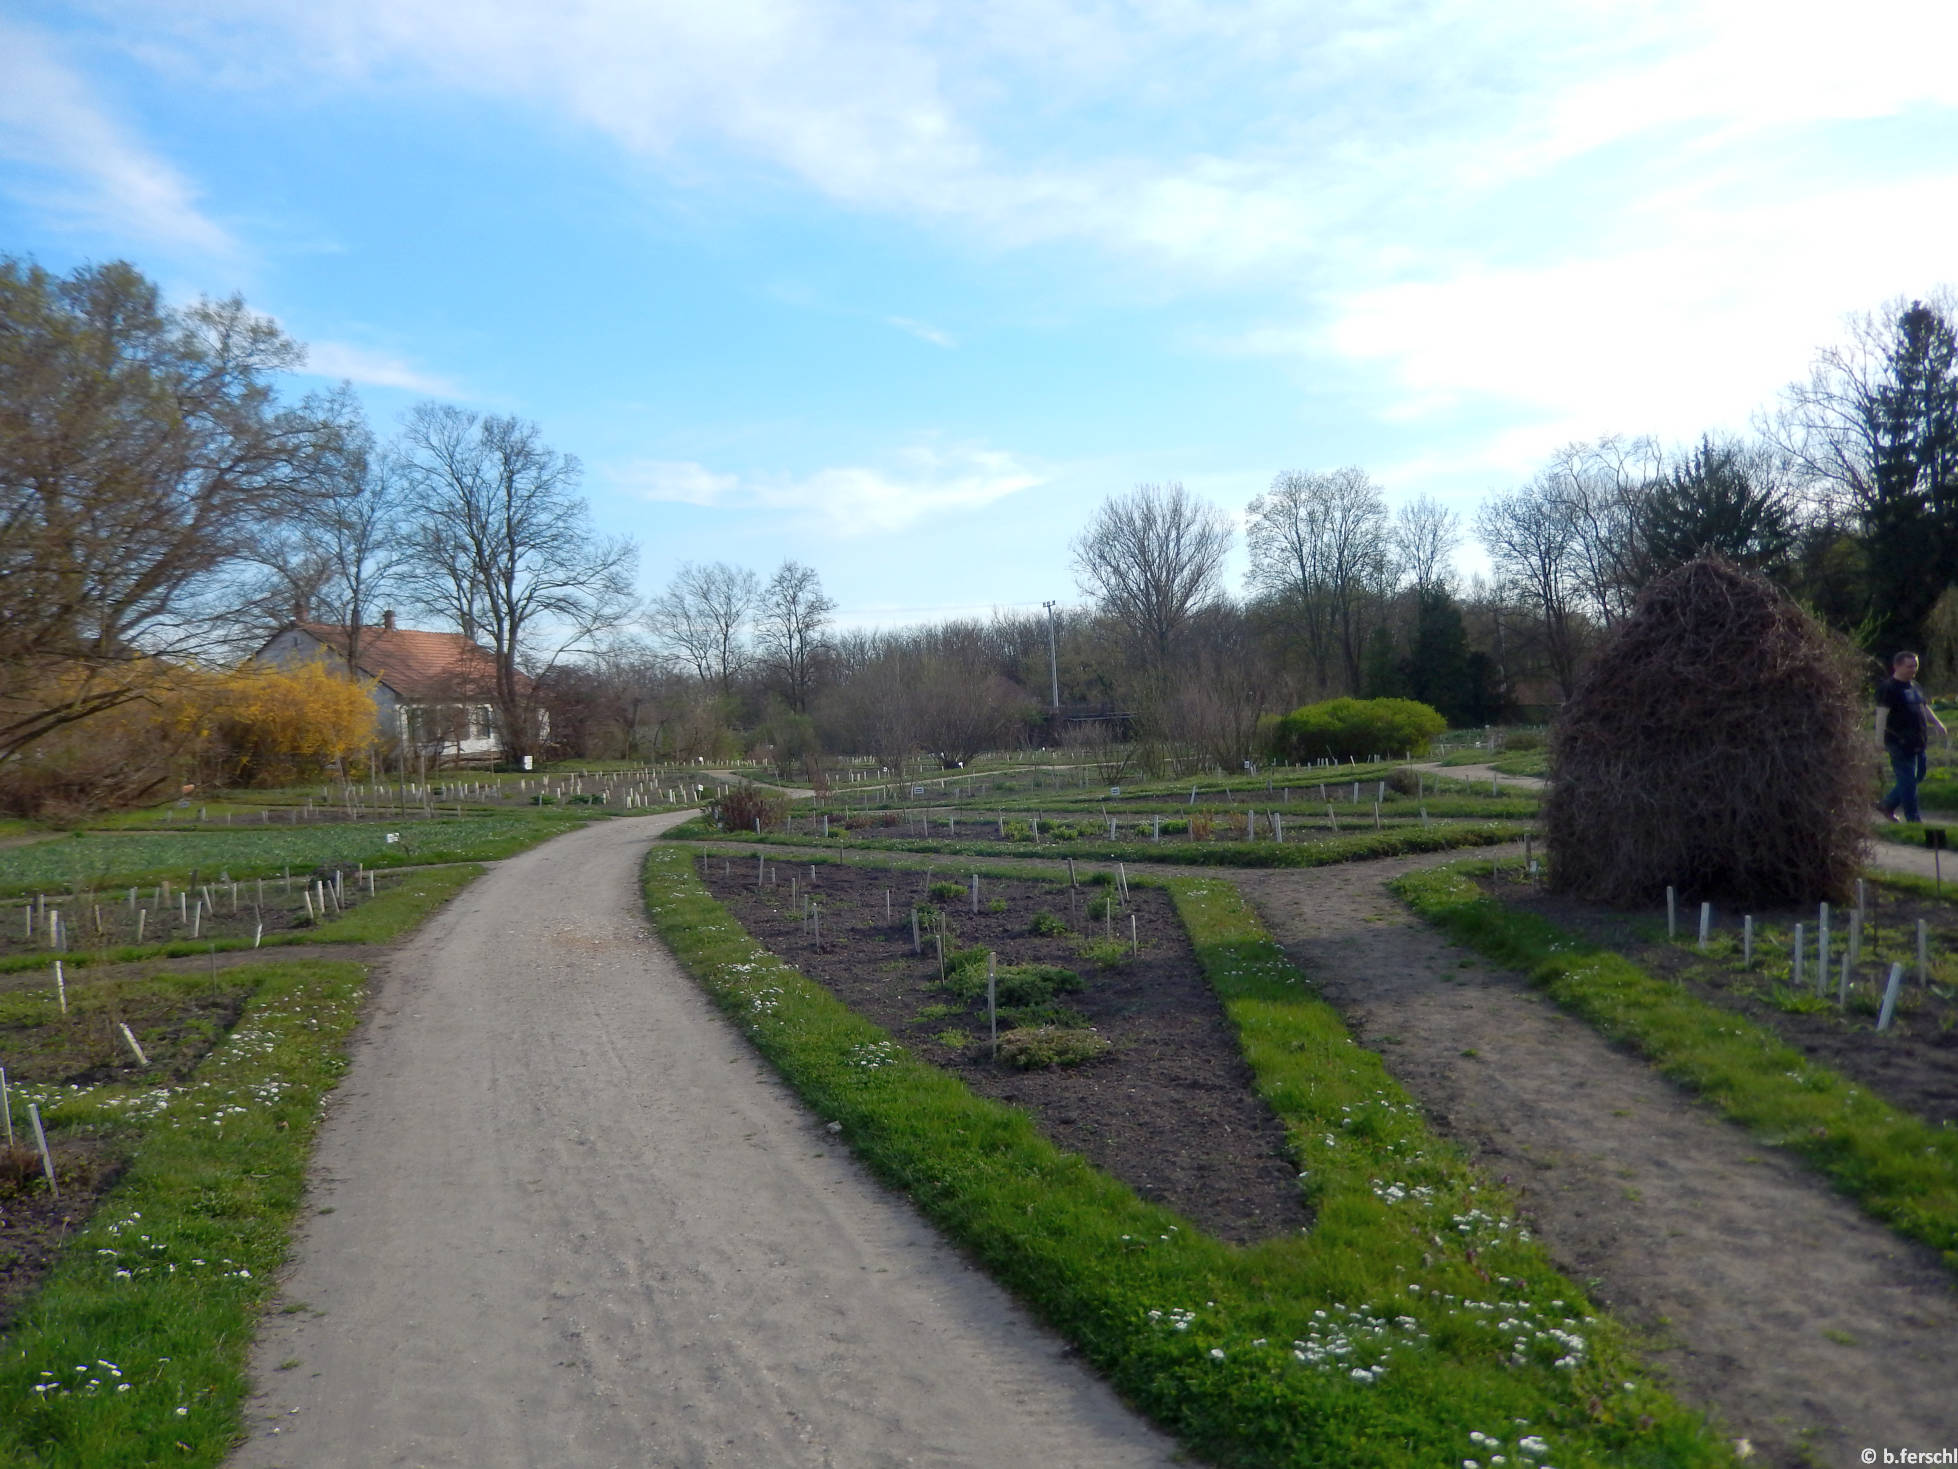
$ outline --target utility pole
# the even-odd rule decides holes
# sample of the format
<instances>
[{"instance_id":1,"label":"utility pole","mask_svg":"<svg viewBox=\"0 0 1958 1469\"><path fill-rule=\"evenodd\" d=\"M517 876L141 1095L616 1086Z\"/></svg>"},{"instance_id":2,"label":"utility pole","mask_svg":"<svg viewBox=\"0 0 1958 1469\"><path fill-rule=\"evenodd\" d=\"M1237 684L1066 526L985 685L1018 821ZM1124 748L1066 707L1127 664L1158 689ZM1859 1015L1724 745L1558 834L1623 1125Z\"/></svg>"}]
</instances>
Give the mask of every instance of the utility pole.
<instances>
[{"instance_id":1,"label":"utility pole","mask_svg":"<svg viewBox=\"0 0 1958 1469\"><path fill-rule=\"evenodd\" d=\"M1051 600L1042 603L1048 613L1049 627L1051 700L1053 712L1058 716L1060 709L1058 682L1057 647L1055 624L1055 602Z\"/></svg>"}]
</instances>

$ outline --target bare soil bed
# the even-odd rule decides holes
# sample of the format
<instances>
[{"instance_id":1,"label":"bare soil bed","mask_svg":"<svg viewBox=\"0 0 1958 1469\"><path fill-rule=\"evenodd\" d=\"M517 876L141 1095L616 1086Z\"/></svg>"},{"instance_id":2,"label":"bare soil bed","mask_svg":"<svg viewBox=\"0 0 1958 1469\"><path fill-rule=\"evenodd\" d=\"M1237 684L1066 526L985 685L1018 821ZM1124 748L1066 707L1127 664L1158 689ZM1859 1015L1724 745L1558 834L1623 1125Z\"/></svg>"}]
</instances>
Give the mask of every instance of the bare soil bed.
<instances>
[{"instance_id":1,"label":"bare soil bed","mask_svg":"<svg viewBox=\"0 0 1958 1469\"><path fill-rule=\"evenodd\" d=\"M1846 913L1836 913L1832 970L1819 1001L1814 989L1816 911L1756 913L1757 928L1771 926L1784 936L1778 946L1758 945L1754 971L1698 953L1691 942L1666 942L1662 919L1546 894L1517 881L1483 882L1483 888L1501 900L1630 958L1650 972L1677 981L1702 1000L1722 1006L1774 1030L1784 1042L1893 1104L1934 1124L1958 1125L1958 985L1936 979L1936 959L1958 951L1958 911L1951 905L1871 883L1871 921L1861 936L1864 958L1853 977L1846 1007L1837 1006ZM1906 976L1892 1026L1880 1034L1875 1029L1883 985L1892 960L1906 962ZM1797 921L1805 924L1805 984L1799 992L1790 985L1787 935ZM1932 983L1915 983L1914 933L1920 918L1929 925ZM1681 933L1696 932L1697 909L1691 922L1681 913Z\"/></svg>"},{"instance_id":2,"label":"bare soil bed","mask_svg":"<svg viewBox=\"0 0 1958 1469\"><path fill-rule=\"evenodd\" d=\"M769 864L770 880L757 886L757 861L714 855L698 862L703 881L755 938L931 1062L959 1074L976 1092L1026 1109L1049 1138L1222 1238L1242 1243L1295 1231L1309 1224L1281 1127L1252 1089L1252 1076L1166 892L1137 885L1113 921L1088 917L1088 905L1109 888L983 878L977 913L966 898L935 904L945 920L947 952L983 946L1003 965L1053 965L1078 973L1083 985L1011 1018L1085 1025L1111 1044L1107 1053L1077 1065L1020 1071L991 1057L984 997L962 1002L940 983L936 946L927 927L921 955L912 953L911 909L927 900L928 880L919 872L854 866ZM1104 969L1083 954L1084 943L1115 933L1126 939L1132 913L1141 943L1140 956ZM821 942L802 912L812 884L821 913ZM1042 912L1060 920L1066 931L1043 935L1030 931ZM970 882L949 870L936 880Z\"/></svg>"}]
</instances>

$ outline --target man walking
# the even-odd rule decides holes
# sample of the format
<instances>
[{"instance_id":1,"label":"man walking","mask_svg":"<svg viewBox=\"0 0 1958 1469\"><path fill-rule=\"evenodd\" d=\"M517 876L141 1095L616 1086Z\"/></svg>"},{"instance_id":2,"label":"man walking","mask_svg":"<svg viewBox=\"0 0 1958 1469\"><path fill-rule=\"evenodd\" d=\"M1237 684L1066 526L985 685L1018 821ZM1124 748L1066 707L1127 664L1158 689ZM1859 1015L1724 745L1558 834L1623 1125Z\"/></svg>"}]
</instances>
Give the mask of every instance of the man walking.
<instances>
[{"instance_id":1,"label":"man walking","mask_svg":"<svg viewBox=\"0 0 1958 1469\"><path fill-rule=\"evenodd\" d=\"M1876 733L1891 761L1895 784L1879 808L1889 821L1921 822L1916 788L1928 771L1927 747L1930 728L1949 738L1949 734L1914 681L1919 663L1916 653L1900 652L1893 657L1891 677L1884 680L1877 693Z\"/></svg>"}]
</instances>

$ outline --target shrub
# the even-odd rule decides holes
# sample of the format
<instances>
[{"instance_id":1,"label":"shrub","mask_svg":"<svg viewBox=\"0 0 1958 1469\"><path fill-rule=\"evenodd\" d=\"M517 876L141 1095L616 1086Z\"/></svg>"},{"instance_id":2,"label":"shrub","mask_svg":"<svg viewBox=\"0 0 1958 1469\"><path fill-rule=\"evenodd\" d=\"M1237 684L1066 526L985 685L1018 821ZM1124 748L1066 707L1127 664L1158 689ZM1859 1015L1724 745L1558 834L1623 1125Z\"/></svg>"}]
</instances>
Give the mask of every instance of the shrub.
<instances>
[{"instance_id":1,"label":"shrub","mask_svg":"<svg viewBox=\"0 0 1958 1469\"><path fill-rule=\"evenodd\" d=\"M1048 1025L1012 1029L999 1038L999 1059L1018 1069L1041 1069L1056 1066L1078 1065L1106 1054L1111 1048L1110 1041L1091 1030Z\"/></svg>"},{"instance_id":2,"label":"shrub","mask_svg":"<svg viewBox=\"0 0 1958 1469\"><path fill-rule=\"evenodd\" d=\"M1868 746L1864 693L1854 653L1768 581L1707 556L1688 563L1649 586L1560 710L1551 736L1551 789L1543 809L1554 890L1620 905L1656 900L1670 884L1684 896L1768 905L1848 898L1866 841Z\"/></svg>"},{"instance_id":3,"label":"shrub","mask_svg":"<svg viewBox=\"0 0 1958 1469\"><path fill-rule=\"evenodd\" d=\"M708 814L720 829L726 831L755 831L758 819L762 831L781 829L787 825L788 801L782 794L745 784L729 788L708 805Z\"/></svg>"},{"instance_id":4,"label":"shrub","mask_svg":"<svg viewBox=\"0 0 1958 1469\"><path fill-rule=\"evenodd\" d=\"M947 881L932 883L928 891L928 896L934 903L955 903L969 898L969 891L962 883Z\"/></svg>"},{"instance_id":5,"label":"shrub","mask_svg":"<svg viewBox=\"0 0 1958 1469\"><path fill-rule=\"evenodd\" d=\"M1061 936L1071 932L1066 922L1050 912L1043 910L1035 914L1029 926L1029 933L1038 936Z\"/></svg>"},{"instance_id":6,"label":"shrub","mask_svg":"<svg viewBox=\"0 0 1958 1469\"><path fill-rule=\"evenodd\" d=\"M1446 720L1432 707L1414 700L1341 698L1303 706L1277 721L1269 752L1275 760L1305 765L1317 759L1364 759L1425 752L1433 738L1446 730Z\"/></svg>"},{"instance_id":7,"label":"shrub","mask_svg":"<svg viewBox=\"0 0 1958 1469\"><path fill-rule=\"evenodd\" d=\"M996 1001L999 1008L1042 1006L1051 1003L1057 995L1079 990L1083 983L1077 972L1059 966L1043 965L999 965L994 976ZM983 949L978 959L954 966L949 963L945 989L968 1003L985 997L988 977L988 967Z\"/></svg>"}]
</instances>

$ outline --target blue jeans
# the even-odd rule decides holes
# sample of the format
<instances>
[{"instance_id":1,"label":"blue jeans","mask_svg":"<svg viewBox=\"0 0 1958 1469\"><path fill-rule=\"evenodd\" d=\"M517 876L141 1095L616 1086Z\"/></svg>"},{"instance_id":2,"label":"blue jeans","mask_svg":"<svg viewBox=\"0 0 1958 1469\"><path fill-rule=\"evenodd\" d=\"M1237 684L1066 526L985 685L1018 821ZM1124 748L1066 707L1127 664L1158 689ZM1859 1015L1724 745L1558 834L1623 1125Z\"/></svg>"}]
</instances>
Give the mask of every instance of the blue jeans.
<instances>
[{"instance_id":1,"label":"blue jeans","mask_svg":"<svg viewBox=\"0 0 1958 1469\"><path fill-rule=\"evenodd\" d=\"M1926 776L1928 769L1927 751L1923 749L1908 751L1889 746L1888 751L1896 783L1882 803L1886 811L1900 811L1908 822L1921 822L1917 796L1917 786Z\"/></svg>"}]
</instances>

